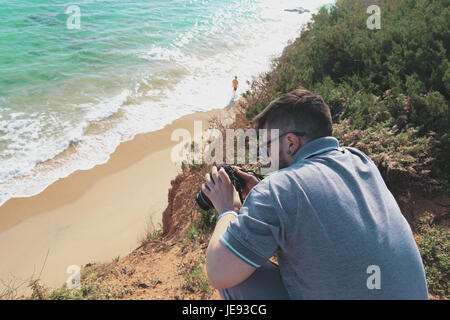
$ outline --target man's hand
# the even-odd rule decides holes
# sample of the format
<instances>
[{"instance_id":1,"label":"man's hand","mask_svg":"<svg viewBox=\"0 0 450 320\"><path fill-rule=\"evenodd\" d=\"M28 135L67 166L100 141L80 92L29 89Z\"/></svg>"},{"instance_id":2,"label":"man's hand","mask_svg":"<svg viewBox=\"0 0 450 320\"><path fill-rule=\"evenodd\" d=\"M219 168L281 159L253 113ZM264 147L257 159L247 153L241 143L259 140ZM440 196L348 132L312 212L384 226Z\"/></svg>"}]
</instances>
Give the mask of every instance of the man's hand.
<instances>
[{"instance_id":1,"label":"man's hand","mask_svg":"<svg viewBox=\"0 0 450 320\"><path fill-rule=\"evenodd\" d=\"M212 286L217 289L225 289L237 285L249 277L256 269L238 257L219 241L220 236L225 232L230 222L237 218L233 215L229 214L224 216L218 221L215 229L212 235L208 246L206 260L207 275ZM214 166L211 174L206 174L206 183L202 185L202 190L211 201L219 214L229 210L239 212L241 205L239 195L231 182L229 177L223 168L217 172L217 168Z\"/></svg>"},{"instance_id":2,"label":"man's hand","mask_svg":"<svg viewBox=\"0 0 450 320\"><path fill-rule=\"evenodd\" d=\"M222 167L218 172L216 166L213 166L211 175L206 173L206 183L202 185L202 190L206 196L210 199L219 215L220 214L226 211L230 210L234 211L238 213L242 204L240 200L239 195L234 187L231 182L229 177Z\"/></svg>"},{"instance_id":3,"label":"man's hand","mask_svg":"<svg viewBox=\"0 0 450 320\"><path fill-rule=\"evenodd\" d=\"M260 180L256 177L253 175L240 170L237 166L232 166L236 174L246 182L246 187L245 185L242 189L242 195L244 199L245 199L253 187L257 185L258 184Z\"/></svg>"}]
</instances>

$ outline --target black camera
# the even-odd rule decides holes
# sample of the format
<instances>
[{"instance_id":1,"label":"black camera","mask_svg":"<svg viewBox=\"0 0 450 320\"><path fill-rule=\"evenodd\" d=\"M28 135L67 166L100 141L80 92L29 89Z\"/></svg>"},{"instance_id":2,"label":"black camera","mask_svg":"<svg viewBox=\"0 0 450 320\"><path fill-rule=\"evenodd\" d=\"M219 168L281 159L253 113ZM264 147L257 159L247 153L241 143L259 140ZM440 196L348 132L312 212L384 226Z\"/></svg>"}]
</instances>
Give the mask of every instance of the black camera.
<instances>
[{"instance_id":1,"label":"black camera","mask_svg":"<svg viewBox=\"0 0 450 320\"><path fill-rule=\"evenodd\" d=\"M233 186L234 186L239 195L241 202L243 201L242 192L242 188L246 186L246 182L235 173L234 169L230 166L220 166L217 168L218 172L221 168L223 168L229 177ZM200 208L206 211L214 207L210 200L203 192L204 191L199 191L196 196L196 201Z\"/></svg>"}]
</instances>

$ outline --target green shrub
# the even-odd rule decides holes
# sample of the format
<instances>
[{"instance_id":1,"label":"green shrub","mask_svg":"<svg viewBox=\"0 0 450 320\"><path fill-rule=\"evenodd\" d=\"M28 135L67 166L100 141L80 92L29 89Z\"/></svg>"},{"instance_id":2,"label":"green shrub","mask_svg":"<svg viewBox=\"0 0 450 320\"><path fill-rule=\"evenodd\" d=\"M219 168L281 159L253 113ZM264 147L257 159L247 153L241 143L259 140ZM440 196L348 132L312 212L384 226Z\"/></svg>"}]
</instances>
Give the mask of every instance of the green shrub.
<instances>
[{"instance_id":1,"label":"green shrub","mask_svg":"<svg viewBox=\"0 0 450 320\"><path fill-rule=\"evenodd\" d=\"M426 222L422 222L417 225L418 236L418 240L417 242L424 265L427 279L428 288L430 293L441 298L450 299L450 231L440 226L432 226Z\"/></svg>"},{"instance_id":2,"label":"green shrub","mask_svg":"<svg viewBox=\"0 0 450 320\"><path fill-rule=\"evenodd\" d=\"M69 289L66 284L58 288L52 288L42 285L39 279L31 280L28 286L31 288L32 294L26 299L41 300L95 300L117 298L123 298L124 296L133 292L133 288L124 288L119 285L103 282L104 276L112 272L117 265L119 257L113 259L111 263L95 264L91 264L81 269L80 280L80 287Z\"/></svg>"},{"instance_id":3,"label":"green shrub","mask_svg":"<svg viewBox=\"0 0 450 320\"><path fill-rule=\"evenodd\" d=\"M200 214L198 219L196 222L196 227L202 232L207 234L212 233L210 232L214 230L216 224L217 216L218 216L216 211L213 208L206 211L201 209L199 209Z\"/></svg>"},{"instance_id":4,"label":"green shrub","mask_svg":"<svg viewBox=\"0 0 450 320\"><path fill-rule=\"evenodd\" d=\"M200 236L198 231L196 227L192 225L188 228L188 229L186 233L186 237L191 241L195 243L199 242L199 238Z\"/></svg>"},{"instance_id":5,"label":"green shrub","mask_svg":"<svg viewBox=\"0 0 450 320\"><path fill-rule=\"evenodd\" d=\"M203 298L207 298L212 292L212 288L210 284L209 279L203 271L202 266L204 262L200 258L190 266L188 267L188 271L184 273L184 283L181 289L187 290L188 292L200 294Z\"/></svg>"},{"instance_id":6,"label":"green shrub","mask_svg":"<svg viewBox=\"0 0 450 320\"><path fill-rule=\"evenodd\" d=\"M163 231L162 224L160 223L158 223L158 227L150 231L149 229L146 233L146 234L140 242L141 243L141 247L144 246L157 239L162 235L162 229Z\"/></svg>"},{"instance_id":7,"label":"green shrub","mask_svg":"<svg viewBox=\"0 0 450 320\"><path fill-rule=\"evenodd\" d=\"M448 0L410 0L380 1L382 24L379 30L368 30L366 23L368 17L365 2L360 0L347 0L328 8L322 8L293 43L286 48L282 56L274 61L272 71L262 75L252 83L251 90L245 93L247 118L251 119L281 94L300 87L306 88L320 94L329 105L334 123L338 124L347 119L346 127L350 130L365 131L368 139L379 130L389 136L383 138L379 133L374 140L380 138L387 143L396 138L391 136L391 131L406 132L395 141L406 142L408 151L385 147L381 151L391 158L412 163L411 157L422 147L414 144L426 141L426 170L406 170L418 176L424 173L422 184L439 181L441 187L448 187L450 179L450 157L449 128L450 66L448 53L450 42L450 4ZM415 134L408 133L411 127ZM357 139L349 143L358 143Z\"/></svg>"},{"instance_id":8,"label":"green shrub","mask_svg":"<svg viewBox=\"0 0 450 320\"><path fill-rule=\"evenodd\" d=\"M411 128L400 130L397 125L391 127L388 122L382 122L374 125L364 130L355 129L352 125L350 119L345 119L334 126L334 136L339 140L342 145L354 147L362 151L366 154L374 161L388 186L394 193L401 192L405 188L414 185L432 190L439 183L431 177L431 165L434 159L431 155L431 151L435 143L432 137L417 136L417 129Z\"/></svg>"}]
</instances>

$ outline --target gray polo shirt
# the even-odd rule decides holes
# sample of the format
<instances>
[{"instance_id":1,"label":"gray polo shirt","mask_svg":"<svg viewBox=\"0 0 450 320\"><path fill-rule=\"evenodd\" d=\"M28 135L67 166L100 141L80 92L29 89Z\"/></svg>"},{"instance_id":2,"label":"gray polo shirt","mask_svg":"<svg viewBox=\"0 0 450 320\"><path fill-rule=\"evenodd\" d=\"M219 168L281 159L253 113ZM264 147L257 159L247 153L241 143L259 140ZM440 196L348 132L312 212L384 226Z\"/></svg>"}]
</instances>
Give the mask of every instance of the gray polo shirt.
<instances>
[{"instance_id":1,"label":"gray polo shirt","mask_svg":"<svg viewBox=\"0 0 450 320\"><path fill-rule=\"evenodd\" d=\"M259 267L276 253L283 284L292 299L428 299L428 293L423 264L410 228L376 166L370 158L358 149L350 147L340 147L337 138L329 136L313 140L298 150L291 166L273 173L253 188L244 202L237 219L230 224L219 240L242 260L255 267Z\"/></svg>"}]
</instances>

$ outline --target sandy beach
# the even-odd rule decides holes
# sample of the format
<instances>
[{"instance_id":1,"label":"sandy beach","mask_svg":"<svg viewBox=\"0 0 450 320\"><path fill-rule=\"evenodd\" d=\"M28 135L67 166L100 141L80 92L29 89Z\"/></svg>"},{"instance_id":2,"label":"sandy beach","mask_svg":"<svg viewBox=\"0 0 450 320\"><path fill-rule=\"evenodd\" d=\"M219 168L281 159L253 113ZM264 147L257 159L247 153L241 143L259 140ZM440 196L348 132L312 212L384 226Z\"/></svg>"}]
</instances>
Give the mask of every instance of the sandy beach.
<instances>
[{"instance_id":1,"label":"sandy beach","mask_svg":"<svg viewBox=\"0 0 450 320\"><path fill-rule=\"evenodd\" d=\"M171 141L171 133L178 128L184 128L193 133L194 121L203 121L203 130L209 128L207 124L211 117L224 114L224 110L219 109L185 116L157 131L138 135L132 140L121 144L111 156L109 161L90 170L77 171L67 177L56 182L34 197L9 199L0 209L0 279L7 281L14 279L25 279L38 276L43 268L40 278L46 285L61 286L70 275L65 272L70 265L83 265L89 262L108 262L118 256L124 256L137 247L149 228L157 227L161 220L161 215L167 205L167 198L170 182L182 168L171 161L171 149L177 142Z\"/></svg>"}]
</instances>

